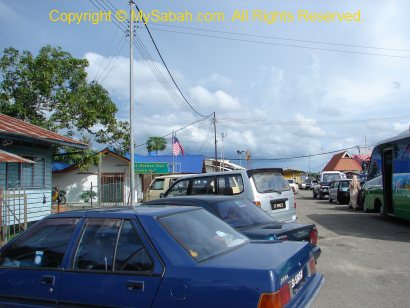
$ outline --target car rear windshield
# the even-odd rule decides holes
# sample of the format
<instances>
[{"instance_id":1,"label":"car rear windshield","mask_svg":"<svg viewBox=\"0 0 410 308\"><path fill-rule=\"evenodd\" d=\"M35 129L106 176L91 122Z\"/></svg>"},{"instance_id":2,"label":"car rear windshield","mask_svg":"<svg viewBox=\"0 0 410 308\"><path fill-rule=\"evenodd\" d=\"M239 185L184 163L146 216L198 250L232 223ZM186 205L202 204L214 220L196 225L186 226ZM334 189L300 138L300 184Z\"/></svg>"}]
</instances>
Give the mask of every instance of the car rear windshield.
<instances>
[{"instance_id":1,"label":"car rear windshield","mask_svg":"<svg viewBox=\"0 0 410 308\"><path fill-rule=\"evenodd\" d=\"M248 238L239 233L227 224L209 212L203 209L183 212L159 218L161 223L167 230L188 253L192 257L198 261L209 259L227 251L235 248L247 242Z\"/></svg>"},{"instance_id":2,"label":"car rear windshield","mask_svg":"<svg viewBox=\"0 0 410 308\"><path fill-rule=\"evenodd\" d=\"M214 208L217 212L218 216L230 225L235 228L239 228L246 227L254 225L259 225L268 224L274 222L271 216L266 213L265 211L258 207L252 202L246 199L232 199L232 200L220 202L214 204Z\"/></svg>"},{"instance_id":3,"label":"car rear windshield","mask_svg":"<svg viewBox=\"0 0 410 308\"><path fill-rule=\"evenodd\" d=\"M341 179L342 178L340 174L338 173L335 173L331 174L323 174L323 182L328 182Z\"/></svg>"},{"instance_id":4,"label":"car rear windshield","mask_svg":"<svg viewBox=\"0 0 410 308\"><path fill-rule=\"evenodd\" d=\"M270 172L263 172L259 173L254 173L252 176L254 182L257 190L260 193L278 192L290 190L290 188L289 184L280 173Z\"/></svg>"}]
</instances>

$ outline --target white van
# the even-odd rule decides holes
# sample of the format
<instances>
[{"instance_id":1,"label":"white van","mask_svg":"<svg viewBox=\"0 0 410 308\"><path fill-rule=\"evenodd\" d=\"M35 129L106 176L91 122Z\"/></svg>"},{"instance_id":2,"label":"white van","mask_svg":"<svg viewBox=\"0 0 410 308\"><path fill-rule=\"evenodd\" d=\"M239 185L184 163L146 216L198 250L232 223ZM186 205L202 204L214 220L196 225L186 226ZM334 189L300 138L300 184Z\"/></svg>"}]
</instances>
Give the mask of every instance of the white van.
<instances>
[{"instance_id":1,"label":"white van","mask_svg":"<svg viewBox=\"0 0 410 308\"><path fill-rule=\"evenodd\" d=\"M232 195L244 197L252 201L263 209L274 218L279 221L294 221L297 219L296 212L296 201L293 191L284 177L282 176L283 170L278 168L267 168L263 169L241 170L208 173L197 175L184 176L173 183L171 187L165 192L164 197L168 197L190 195L216 194L221 195Z\"/></svg>"},{"instance_id":2,"label":"white van","mask_svg":"<svg viewBox=\"0 0 410 308\"><path fill-rule=\"evenodd\" d=\"M144 195L144 202L159 199L175 181L185 175L181 174L171 174L173 175L168 175L158 176L153 179L147 190Z\"/></svg>"}]
</instances>

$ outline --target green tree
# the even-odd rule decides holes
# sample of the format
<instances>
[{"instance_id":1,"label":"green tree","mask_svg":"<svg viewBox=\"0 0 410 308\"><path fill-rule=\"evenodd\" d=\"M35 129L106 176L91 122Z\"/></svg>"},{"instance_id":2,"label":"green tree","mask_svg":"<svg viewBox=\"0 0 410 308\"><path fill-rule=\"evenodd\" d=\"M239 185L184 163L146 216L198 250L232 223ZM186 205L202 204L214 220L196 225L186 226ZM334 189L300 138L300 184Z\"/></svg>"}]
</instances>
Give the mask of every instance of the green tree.
<instances>
[{"instance_id":1,"label":"green tree","mask_svg":"<svg viewBox=\"0 0 410 308\"><path fill-rule=\"evenodd\" d=\"M94 81L87 81L86 68L89 62L85 59L77 59L59 47L56 48L48 45L40 49L37 57L28 51L20 52L13 48L6 48L0 60L0 112L53 131L57 131L67 136L82 135L93 143L105 144L119 153L128 152L129 144L129 127L128 122L117 121L115 114L117 110L108 93L101 85Z\"/></svg>"},{"instance_id":2,"label":"green tree","mask_svg":"<svg viewBox=\"0 0 410 308\"><path fill-rule=\"evenodd\" d=\"M166 139L163 137L149 137L147 141L146 142L146 147L149 153L150 152L155 151L158 155L158 151L162 151L165 150L166 146Z\"/></svg>"}]
</instances>

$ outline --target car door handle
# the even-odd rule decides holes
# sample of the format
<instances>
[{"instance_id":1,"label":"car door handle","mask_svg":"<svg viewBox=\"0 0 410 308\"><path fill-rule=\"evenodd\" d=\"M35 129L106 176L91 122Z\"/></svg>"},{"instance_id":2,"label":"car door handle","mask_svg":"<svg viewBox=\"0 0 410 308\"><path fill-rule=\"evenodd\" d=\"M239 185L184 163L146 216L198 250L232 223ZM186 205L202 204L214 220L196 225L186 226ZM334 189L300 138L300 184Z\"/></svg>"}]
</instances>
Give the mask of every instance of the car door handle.
<instances>
[{"instance_id":1,"label":"car door handle","mask_svg":"<svg viewBox=\"0 0 410 308\"><path fill-rule=\"evenodd\" d=\"M144 282L140 281L128 281L127 284L127 289L130 291L139 291L143 292L144 290Z\"/></svg>"},{"instance_id":2,"label":"car door handle","mask_svg":"<svg viewBox=\"0 0 410 308\"><path fill-rule=\"evenodd\" d=\"M53 286L55 282L55 276L49 275L42 275L40 279L40 283L44 285L51 285Z\"/></svg>"}]
</instances>

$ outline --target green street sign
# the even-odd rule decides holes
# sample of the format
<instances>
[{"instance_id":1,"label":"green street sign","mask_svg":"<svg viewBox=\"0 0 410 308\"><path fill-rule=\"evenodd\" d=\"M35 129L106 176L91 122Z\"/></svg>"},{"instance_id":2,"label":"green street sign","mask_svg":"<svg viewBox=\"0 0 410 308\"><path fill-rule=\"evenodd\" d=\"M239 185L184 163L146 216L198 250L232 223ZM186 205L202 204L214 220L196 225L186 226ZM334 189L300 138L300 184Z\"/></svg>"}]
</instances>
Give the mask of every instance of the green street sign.
<instances>
[{"instance_id":1,"label":"green street sign","mask_svg":"<svg viewBox=\"0 0 410 308\"><path fill-rule=\"evenodd\" d=\"M168 174L169 172L169 163L161 163L157 162L147 163L140 163L136 162L138 163L134 163L135 168L134 166L135 172L137 174Z\"/></svg>"}]
</instances>

